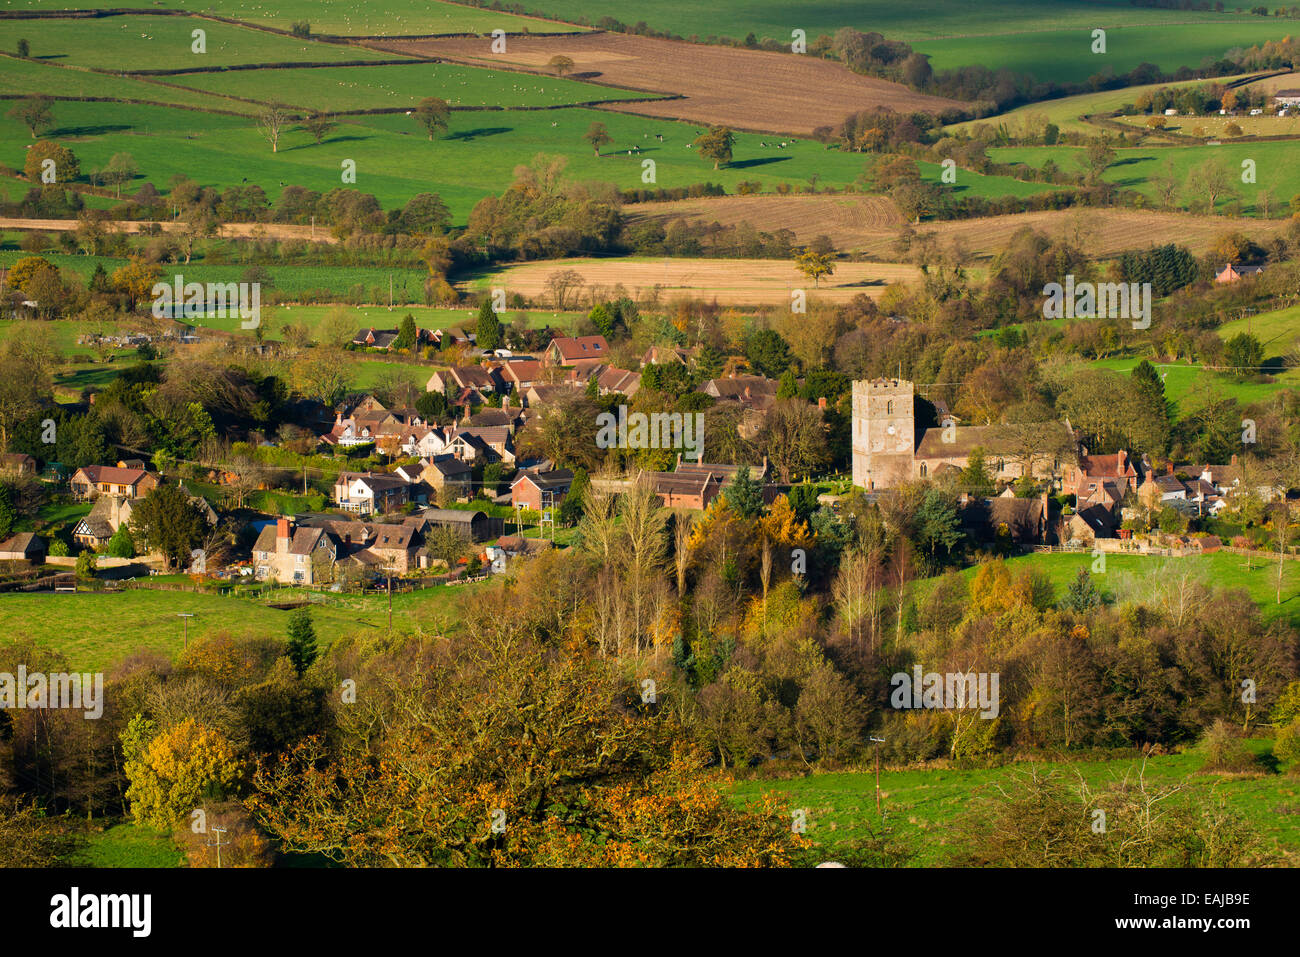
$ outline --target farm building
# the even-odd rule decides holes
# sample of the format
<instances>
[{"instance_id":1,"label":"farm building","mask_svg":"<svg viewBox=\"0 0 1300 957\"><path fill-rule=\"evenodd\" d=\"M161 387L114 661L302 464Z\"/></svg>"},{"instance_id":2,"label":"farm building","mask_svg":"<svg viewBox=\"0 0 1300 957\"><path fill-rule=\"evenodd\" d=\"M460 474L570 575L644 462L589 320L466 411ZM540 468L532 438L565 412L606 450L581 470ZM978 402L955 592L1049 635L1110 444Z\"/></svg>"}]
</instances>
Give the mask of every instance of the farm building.
<instances>
[{"instance_id":1,"label":"farm building","mask_svg":"<svg viewBox=\"0 0 1300 957\"><path fill-rule=\"evenodd\" d=\"M39 564L44 562L47 554L47 543L43 538L33 533L28 532L15 535L0 543L0 561L26 561Z\"/></svg>"},{"instance_id":2,"label":"farm building","mask_svg":"<svg viewBox=\"0 0 1300 957\"><path fill-rule=\"evenodd\" d=\"M421 517L428 521L431 525L455 529L470 540L475 542L484 541L499 533L501 521L491 519L484 512L476 510L430 508L421 513Z\"/></svg>"}]
</instances>

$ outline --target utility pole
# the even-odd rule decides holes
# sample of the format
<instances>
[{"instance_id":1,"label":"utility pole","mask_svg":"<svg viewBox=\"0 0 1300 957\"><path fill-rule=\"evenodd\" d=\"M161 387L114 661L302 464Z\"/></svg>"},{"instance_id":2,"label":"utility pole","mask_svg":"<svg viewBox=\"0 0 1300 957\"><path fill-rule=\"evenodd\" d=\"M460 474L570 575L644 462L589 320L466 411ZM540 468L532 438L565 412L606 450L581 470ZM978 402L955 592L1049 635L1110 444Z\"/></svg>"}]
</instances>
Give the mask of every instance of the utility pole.
<instances>
[{"instance_id":1,"label":"utility pole","mask_svg":"<svg viewBox=\"0 0 1300 957\"><path fill-rule=\"evenodd\" d=\"M208 847L215 847L217 851L217 868L221 869L221 847L230 845L229 841L222 842L221 838L228 829L224 827L214 827L210 829L216 837L215 842L211 842L206 845Z\"/></svg>"},{"instance_id":2,"label":"utility pole","mask_svg":"<svg viewBox=\"0 0 1300 957\"><path fill-rule=\"evenodd\" d=\"M188 643L188 619L196 616L192 613L177 613L177 616L183 618L184 628L184 647L187 651Z\"/></svg>"},{"instance_id":3,"label":"utility pole","mask_svg":"<svg viewBox=\"0 0 1300 957\"><path fill-rule=\"evenodd\" d=\"M879 743L883 743L885 739L873 736L868 739L875 744L876 783L876 801L878 814L883 814L881 807L880 766Z\"/></svg>"}]
</instances>

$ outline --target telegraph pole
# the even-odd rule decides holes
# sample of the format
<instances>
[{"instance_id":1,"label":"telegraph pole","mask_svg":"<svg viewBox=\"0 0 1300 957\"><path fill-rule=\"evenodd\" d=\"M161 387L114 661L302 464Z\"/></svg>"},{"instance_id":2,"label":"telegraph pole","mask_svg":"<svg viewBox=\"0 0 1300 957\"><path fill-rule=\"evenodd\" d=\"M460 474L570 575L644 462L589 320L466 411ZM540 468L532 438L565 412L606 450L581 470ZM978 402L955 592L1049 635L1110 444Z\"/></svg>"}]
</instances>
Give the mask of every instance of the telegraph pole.
<instances>
[{"instance_id":1,"label":"telegraph pole","mask_svg":"<svg viewBox=\"0 0 1300 957\"><path fill-rule=\"evenodd\" d=\"M196 616L192 613L177 613L177 616L183 618L184 628L184 647L187 651L188 643L188 619Z\"/></svg>"},{"instance_id":2,"label":"telegraph pole","mask_svg":"<svg viewBox=\"0 0 1300 957\"><path fill-rule=\"evenodd\" d=\"M221 838L228 829L224 827L214 827L210 829L216 837L215 842L211 842L206 845L208 847L215 847L217 852L217 868L221 869L221 847L230 845L229 841L222 842Z\"/></svg>"}]
</instances>

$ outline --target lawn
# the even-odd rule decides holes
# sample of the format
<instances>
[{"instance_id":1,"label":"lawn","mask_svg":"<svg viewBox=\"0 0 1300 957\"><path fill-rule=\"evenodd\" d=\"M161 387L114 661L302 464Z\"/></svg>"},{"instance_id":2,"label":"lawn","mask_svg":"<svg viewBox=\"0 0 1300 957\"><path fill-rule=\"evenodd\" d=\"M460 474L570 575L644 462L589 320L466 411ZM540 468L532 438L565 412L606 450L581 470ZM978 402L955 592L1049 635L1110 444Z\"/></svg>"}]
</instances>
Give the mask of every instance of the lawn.
<instances>
[{"instance_id":1,"label":"lawn","mask_svg":"<svg viewBox=\"0 0 1300 957\"><path fill-rule=\"evenodd\" d=\"M174 174L184 174L217 189L257 182L274 200L284 183L324 192L341 186L340 168L346 159L356 162L356 189L376 195L384 206L396 206L423 191L437 192L462 224L479 198L500 193L512 182L514 169L540 153L566 156L571 179L610 181L624 189L643 188L644 160L654 160L655 186L683 187L706 182L719 183L732 193L746 180L771 193L781 183L798 190L809 185L842 186L855 182L864 170L862 155L831 150L812 140L789 140L787 149L778 149L769 135L737 134L733 162L718 171L688 148L698 129L694 125L581 108L534 111L458 111L452 115L450 135L428 142L411 117L400 114L345 118L319 146L301 129L288 130L274 153L249 119L148 106L115 105L108 120L100 104L60 103L55 106L56 128L44 135L74 150L84 170L103 167L116 152L131 153L144 177L163 189ZM964 194L990 196L1046 190L1049 186L959 171L957 188ZM20 167L28 134L11 119L0 119L0 162ZM582 138L594 121L604 123L615 142L597 158ZM937 181L941 169L926 163L923 174Z\"/></svg>"},{"instance_id":2,"label":"lawn","mask_svg":"<svg viewBox=\"0 0 1300 957\"><path fill-rule=\"evenodd\" d=\"M942 866L951 856L951 822L970 807L972 799L1000 784L1005 785L1015 772L1027 770L1028 764L971 770L946 768L914 769L881 769L883 826L876 812L874 771L814 774L800 778L737 781L732 794L743 803L771 793L792 809L806 810L807 836L828 861L847 850L849 843L885 829L889 839L912 852L911 866ZM1267 844L1285 854L1293 864L1300 855L1300 778L1293 774L1225 776L1198 773L1205 759L1194 750L1183 753L1150 757L1144 764L1140 756L1078 761L1053 760L1032 765L1040 771L1058 770L1072 778L1080 774L1094 790L1143 770L1148 785L1165 787L1191 781L1248 819ZM1256 755L1269 755L1272 741L1256 740L1249 743Z\"/></svg>"},{"instance_id":3,"label":"lawn","mask_svg":"<svg viewBox=\"0 0 1300 957\"><path fill-rule=\"evenodd\" d=\"M308 110L339 112L385 108L412 108L429 95L444 98L452 107L541 107L593 102L640 100L654 94L624 91L573 80L439 63L399 65L273 69L186 74L170 80L188 88L261 101L273 100L281 104Z\"/></svg>"},{"instance_id":4,"label":"lawn","mask_svg":"<svg viewBox=\"0 0 1300 957\"><path fill-rule=\"evenodd\" d=\"M255 0L166 0L168 8L212 13L229 18L287 29L296 21L309 21L314 33L354 36L371 35L407 35L475 33L486 34L497 28L513 33L530 32L567 32L578 28L558 23L540 23L535 19L438 0L387 0L381 5L360 4L353 0L291 0L270 4ZM33 10L81 9L86 7L84 0L23 0L23 6ZM146 10L157 5L153 0L114 0L113 8Z\"/></svg>"},{"instance_id":5,"label":"lawn","mask_svg":"<svg viewBox=\"0 0 1300 957\"><path fill-rule=\"evenodd\" d=\"M19 38L28 39L32 58L50 63L126 71L132 69L166 70L262 63L398 59L395 55L350 45L325 43L275 34L196 17L131 15L99 18L22 20L0 19L0 49L14 51ZM194 53L192 32L197 29L206 30L206 53Z\"/></svg>"},{"instance_id":6,"label":"lawn","mask_svg":"<svg viewBox=\"0 0 1300 957\"><path fill-rule=\"evenodd\" d=\"M1193 168L1211 158L1227 169L1232 193L1241 199L1244 213L1259 215L1255 198L1265 189L1274 197L1271 212L1275 216L1293 196L1300 192L1300 150L1292 141L1225 143L1219 146L1201 145L1186 147L1141 147L1116 150L1116 160L1103 174L1104 180L1126 189L1136 190L1155 202L1159 199L1149 177L1161 175L1170 163L1174 176L1183 186L1175 200L1180 208L1188 208L1191 200L1202 201L1202 196L1192 196L1187 185ZM1074 172L1082 172L1078 160L1082 148L1072 147L1008 147L991 149L988 154L997 162L1022 162L1039 169L1049 158L1062 168ZM1256 183L1242 183L1243 160L1255 161ZM1229 204L1231 196L1217 198L1216 208L1222 210Z\"/></svg>"},{"instance_id":7,"label":"lawn","mask_svg":"<svg viewBox=\"0 0 1300 957\"><path fill-rule=\"evenodd\" d=\"M188 623L190 641L217 634L252 635L284 635L290 612L271 608L255 599L200 593L139 589L115 593L6 594L3 599L6 639L26 634L64 654L71 669L86 671L105 670L134 652L153 651L176 657L183 648L183 622L176 616L182 612L195 614ZM448 588L440 587L393 595L393 624L396 631L410 633L419 628L435 635L457 625L467 604L481 592L481 583ZM343 635L380 635L387 629L387 597L382 595L323 595L312 607L313 623L322 648ZM288 588L273 592L276 603L302 598L302 591Z\"/></svg>"}]
</instances>

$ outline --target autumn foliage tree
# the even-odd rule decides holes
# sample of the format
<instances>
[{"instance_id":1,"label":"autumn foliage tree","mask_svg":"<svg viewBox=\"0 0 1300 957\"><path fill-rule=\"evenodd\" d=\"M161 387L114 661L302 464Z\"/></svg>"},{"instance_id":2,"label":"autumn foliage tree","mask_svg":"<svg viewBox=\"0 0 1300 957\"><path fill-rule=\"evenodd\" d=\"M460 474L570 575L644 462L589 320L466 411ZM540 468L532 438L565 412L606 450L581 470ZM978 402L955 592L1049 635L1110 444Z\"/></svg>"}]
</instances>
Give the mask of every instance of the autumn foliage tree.
<instances>
[{"instance_id":1,"label":"autumn foliage tree","mask_svg":"<svg viewBox=\"0 0 1300 957\"><path fill-rule=\"evenodd\" d=\"M220 732L188 719L157 733L151 721L138 715L123 734L124 769L130 782L126 793L135 821L163 828L174 827L184 822L205 795L218 795L234 786L241 774L241 763L232 745Z\"/></svg>"},{"instance_id":2,"label":"autumn foliage tree","mask_svg":"<svg viewBox=\"0 0 1300 957\"><path fill-rule=\"evenodd\" d=\"M736 808L718 787L661 694L658 705L643 705L638 691L599 660L527 638L513 619L483 614L458 642L410 643L386 656L337 645L331 649L339 674L357 675L356 703L338 710L339 732L331 743L318 738L299 746L286 760L260 768L249 804L256 818L288 847L354 866L777 866L791 863L802 842L776 807Z\"/></svg>"}]
</instances>

